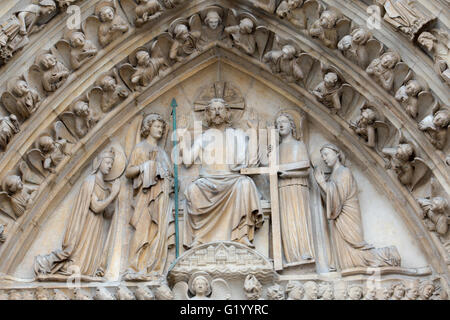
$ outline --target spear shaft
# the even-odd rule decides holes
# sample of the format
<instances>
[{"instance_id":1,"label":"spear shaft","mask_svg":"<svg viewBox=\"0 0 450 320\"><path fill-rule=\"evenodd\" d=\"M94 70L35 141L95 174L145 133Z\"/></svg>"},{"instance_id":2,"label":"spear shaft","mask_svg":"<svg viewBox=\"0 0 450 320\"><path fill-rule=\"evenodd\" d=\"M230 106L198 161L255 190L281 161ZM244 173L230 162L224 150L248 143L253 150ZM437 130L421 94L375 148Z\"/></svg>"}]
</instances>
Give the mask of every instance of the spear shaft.
<instances>
[{"instance_id":1,"label":"spear shaft","mask_svg":"<svg viewBox=\"0 0 450 320\"><path fill-rule=\"evenodd\" d=\"M173 142L174 150L173 154L174 158L174 176L175 182L174 180L175 198L175 232L176 254L176 258L180 257L179 256L179 188L178 165L178 146L176 134L177 126L176 117L176 113L177 103L174 97L171 104L172 109L173 123Z\"/></svg>"}]
</instances>

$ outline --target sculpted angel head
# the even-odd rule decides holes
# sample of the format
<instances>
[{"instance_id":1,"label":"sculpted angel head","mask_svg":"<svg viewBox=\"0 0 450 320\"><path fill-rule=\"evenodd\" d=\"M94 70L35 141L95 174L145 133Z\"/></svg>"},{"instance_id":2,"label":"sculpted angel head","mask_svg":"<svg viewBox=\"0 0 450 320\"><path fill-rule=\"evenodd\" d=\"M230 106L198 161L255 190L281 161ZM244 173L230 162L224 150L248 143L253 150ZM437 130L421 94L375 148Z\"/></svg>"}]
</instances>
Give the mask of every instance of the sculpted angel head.
<instances>
[{"instance_id":1,"label":"sculpted angel head","mask_svg":"<svg viewBox=\"0 0 450 320\"><path fill-rule=\"evenodd\" d=\"M100 86L101 86L103 90L107 91L111 91L110 92L115 90L117 86L117 82L115 78L111 76L107 75L108 76L104 76L100 81Z\"/></svg>"},{"instance_id":2,"label":"sculpted angel head","mask_svg":"<svg viewBox=\"0 0 450 320\"><path fill-rule=\"evenodd\" d=\"M22 79L18 78L16 78L14 83L12 86L12 93L17 97L22 97L31 90L29 88L27 82Z\"/></svg>"},{"instance_id":3,"label":"sculpted angel head","mask_svg":"<svg viewBox=\"0 0 450 320\"><path fill-rule=\"evenodd\" d=\"M433 120L433 124L438 128L446 128L449 126L450 122L450 111L446 109L442 109L435 113Z\"/></svg>"},{"instance_id":4,"label":"sculpted angel head","mask_svg":"<svg viewBox=\"0 0 450 320\"><path fill-rule=\"evenodd\" d=\"M411 80L406 84L405 89L405 91L408 96L412 97L417 96L422 89L422 88L419 82L415 80Z\"/></svg>"},{"instance_id":5,"label":"sculpted angel head","mask_svg":"<svg viewBox=\"0 0 450 320\"><path fill-rule=\"evenodd\" d=\"M368 41L370 37L370 33L366 30L362 28L358 28L354 30L351 35L353 40L356 44L364 44Z\"/></svg>"},{"instance_id":6,"label":"sculpted angel head","mask_svg":"<svg viewBox=\"0 0 450 320\"><path fill-rule=\"evenodd\" d=\"M48 70L56 66L57 62L57 60L55 56L49 53L45 53L38 56L37 60L37 64L44 70Z\"/></svg>"},{"instance_id":7,"label":"sculpted angel head","mask_svg":"<svg viewBox=\"0 0 450 320\"><path fill-rule=\"evenodd\" d=\"M384 68L389 69L393 69L397 63L399 63L401 58L400 57L398 53L393 51L391 51L386 53L381 56L381 64Z\"/></svg>"},{"instance_id":8,"label":"sculpted angel head","mask_svg":"<svg viewBox=\"0 0 450 320\"><path fill-rule=\"evenodd\" d=\"M294 46L290 45L286 45L282 48L283 56L286 59L292 59L294 58L297 51Z\"/></svg>"},{"instance_id":9,"label":"sculpted angel head","mask_svg":"<svg viewBox=\"0 0 450 320\"><path fill-rule=\"evenodd\" d=\"M338 16L336 12L331 10L327 10L323 12L319 20L319 23L321 27L326 29L330 29L334 27L338 19Z\"/></svg>"},{"instance_id":10,"label":"sculpted angel head","mask_svg":"<svg viewBox=\"0 0 450 320\"><path fill-rule=\"evenodd\" d=\"M205 22L208 26L210 29L214 30L222 23L222 19L220 15L217 11L217 10L212 9L208 11L206 15Z\"/></svg>"},{"instance_id":11,"label":"sculpted angel head","mask_svg":"<svg viewBox=\"0 0 450 320\"><path fill-rule=\"evenodd\" d=\"M333 72L329 72L325 74L324 78L324 82L325 86L329 89L334 88L338 83L338 81L339 79L337 74Z\"/></svg>"},{"instance_id":12,"label":"sculpted angel head","mask_svg":"<svg viewBox=\"0 0 450 320\"><path fill-rule=\"evenodd\" d=\"M74 114L77 116L82 117L86 117L90 115L90 109L88 103L84 101L77 101L73 109Z\"/></svg>"},{"instance_id":13,"label":"sculpted angel head","mask_svg":"<svg viewBox=\"0 0 450 320\"><path fill-rule=\"evenodd\" d=\"M70 45L74 48L82 48L86 43L86 38L83 32L74 32L70 35L69 42L70 40Z\"/></svg>"},{"instance_id":14,"label":"sculpted angel head","mask_svg":"<svg viewBox=\"0 0 450 320\"><path fill-rule=\"evenodd\" d=\"M146 116L143 121L141 129L141 135L144 139L150 136L158 140L162 138L166 129L167 124L161 115L154 113Z\"/></svg>"},{"instance_id":15,"label":"sculpted angel head","mask_svg":"<svg viewBox=\"0 0 450 320\"><path fill-rule=\"evenodd\" d=\"M10 195L16 194L16 193L20 192L23 188L23 183L21 177L20 177L16 175L11 175L7 177L6 177L3 183L3 187L4 191Z\"/></svg>"},{"instance_id":16,"label":"sculpted angel head","mask_svg":"<svg viewBox=\"0 0 450 320\"><path fill-rule=\"evenodd\" d=\"M429 32L424 32L422 33L421 33L417 40L420 45L424 47L429 51L432 51L434 47L434 45L437 40L437 39L434 35Z\"/></svg>"},{"instance_id":17,"label":"sculpted angel head","mask_svg":"<svg viewBox=\"0 0 450 320\"><path fill-rule=\"evenodd\" d=\"M343 51L349 50L352 46L353 38L351 35L345 35L341 40L338 45L338 48Z\"/></svg>"},{"instance_id":18,"label":"sculpted angel head","mask_svg":"<svg viewBox=\"0 0 450 320\"><path fill-rule=\"evenodd\" d=\"M189 32L188 28L185 24L181 23L179 23L174 29L174 34L176 39L182 40L186 40L189 36Z\"/></svg>"},{"instance_id":19,"label":"sculpted angel head","mask_svg":"<svg viewBox=\"0 0 450 320\"><path fill-rule=\"evenodd\" d=\"M55 143L52 137L48 136L43 136L39 138L38 143L38 148L44 153L48 153L52 152L55 147L54 145Z\"/></svg>"},{"instance_id":20,"label":"sculpted angel head","mask_svg":"<svg viewBox=\"0 0 450 320\"><path fill-rule=\"evenodd\" d=\"M115 9L111 6L105 6L101 8L99 12L99 18L101 22L112 22L115 16Z\"/></svg>"},{"instance_id":21,"label":"sculpted angel head","mask_svg":"<svg viewBox=\"0 0 450 320\"><path fill-rule=\"evenodd\" d=\"M40 1L39 2L39 14L42 16L49 15L55 12L57 8L56 3L52 0L42 0Z\"/></svg>"},{"instance_id":22,"label":"sculpted angel head","mask_svg":"<svg viewBox=\"0 0 450 320\"><path fill-rule=\"evenodd\" d=\"M191 292L196 296L208 296L211 292L211 288L209 280L204 276L200 275L195 277L192 281L190 288Z\"/></svg>"},{"instance_id":23,"label":"sculpted angel head","mask_svg":"<svg viewBox=\"0 0 450 320\"><path fill-rule=\"evenodd\" d=\"M375 112L372 108L366 107L361 110L361 120L362 124L366 124L368 125L373 124L376 120L377 117Z\"/></svg>"},{"instance_id":24,"label":"sculpted angel head","mask_svg":"<svg viewBox=\"0 0 450 320\"><path fill-rule=\"evenodd\" d=\"M397 151L395 155L395 159L396 158L403 161L411 161L414 156L414 149L411 144L405 143L407 144L401 144L397 147Z\"/></svg>"},{"instance_id":25,"label":"sculpted angel head","mask_svg":"<svg viewBox=\"0 0 450 320\"><path fill-rule=\"evenodd\" d=\"M240 22L240 29L242 33L250 34L253 32L254 26L254 22L249 18L242 18Z\"/></svg>"},{"instance_id":26,"label":"sculpted angel head","mask_svg":"<svg viewBox=\"0 0 450 320\"><path fill-rule=\"evenodd\" d=\"M289 0L287 1L288 7L291 11L292 10L296 8L297 8L303 4L304 0Z\"/></svg>"},{"instance_id":27,"label":"sculpted angel head","mask_svg":"<svg viewBox=\"0 0 450 320\"><path fill-rule=\"evenodd\" d=\"M143 66L145 67L150 65L150 54L145 50L139 50L136 54L136 58L138 66Z\"/></svg>"}]
</instances>

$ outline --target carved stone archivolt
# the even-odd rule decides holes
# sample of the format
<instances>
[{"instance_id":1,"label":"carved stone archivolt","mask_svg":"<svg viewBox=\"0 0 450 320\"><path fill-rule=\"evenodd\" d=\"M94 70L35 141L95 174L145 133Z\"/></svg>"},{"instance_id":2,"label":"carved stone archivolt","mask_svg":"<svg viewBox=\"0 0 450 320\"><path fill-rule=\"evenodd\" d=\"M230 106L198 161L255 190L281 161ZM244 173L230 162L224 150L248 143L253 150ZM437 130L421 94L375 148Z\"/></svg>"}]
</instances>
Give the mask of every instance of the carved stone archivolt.
<instances>
[{"instance_id":1,"label":"carved stone archivolt","mask_svg":"<svg viewBox=\"0 0 450 320\"><path fill-rule=\"evenodd\" d=\"M391 24L405 40L400 46L382 44L390 31L374 31L352 20L351 10L335 8L326 1L238 1L232 7L228 1L141 1L135 0L79 2L85 18L77 29L69 30L59 23L63 10L77 1L49 1L38 1L11 16L0 28L0 64L4 70L0 112L0 270L10 277L27 254L35 253L35 278L26 290L18 284L23 280L0 279L0 290L7 299L65 300L240 299L299 300L365 299L420 300L447 299L449 254L448 217L449 108L441 87L428 79L436 77L448 84L448 53L445 25L420 7L403 1L377 1L384 15L383 25ZM357 196L363 190L372 190L373 185L392 202L411 234L416 234L427 265L422 268L404 265L403 249L377 239L375 229L364 230L362 220L368 209L367 195ZM180 143L181 171L193 175L182 179L180 245L186 252L175 260L174 165L170 152L171 116L165 101L167 91L183 101L180 123L188 129ZM64 242L42 252L31 251L37 232L30 233L30 221L44 230L44 220L63 210L63 193L69 194L71 210L66 207L65 228L56 227ZM231 136L239 143L233 158L240 159L237 165L192 165L192 161L230 151L228 143L213 150L203 142L218 132ZM301 117L270 100L252 96L264 93L256 84L263 83L302 109ZM423 63L435 67L431 71L405 62L403 45L427 52L431 59ZM73 276L73 266L81 268L79 278L87 284L73 291L47 284L51 281L65 281ZM38 52L33 43L43 28L54 28L57 23L60 31ZM208 76L189 87L180 84L216 62L219 66L216 77ZM226 80L230 66L254 77L253 83ZM187 119L202 119L203 133L197 134ZM274 148L280 152L277 162L268 161ZM94 172L82 171L95 157ZM21 68L7 61L28 59ZM380 276L374 285L366 278L374 273ZM121 154L120 169L114 169L117 153ZM316 271L330 273L331 277L317 278ZM110 180L110 169L121 174ZM253 140L250 130L258 130L257 140ZM345 154L351 158L350 166L344 164ZM105 145L116 145L114 153ZM371 181L360 178L367 173ZM113 279L122 283L109 285Z\"/></svg>"}]
</instances>

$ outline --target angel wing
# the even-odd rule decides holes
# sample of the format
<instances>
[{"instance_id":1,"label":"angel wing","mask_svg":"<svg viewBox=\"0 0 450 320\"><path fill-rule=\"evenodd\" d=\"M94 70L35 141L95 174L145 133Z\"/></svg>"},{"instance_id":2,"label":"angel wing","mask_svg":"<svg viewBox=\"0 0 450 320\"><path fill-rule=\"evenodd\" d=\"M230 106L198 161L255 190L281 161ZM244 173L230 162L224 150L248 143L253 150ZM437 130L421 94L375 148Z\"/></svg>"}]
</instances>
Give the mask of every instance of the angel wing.
<instances>
[{"instance_id":1,"label":"angel wing","mask_svg":"<svg viewBox=\"0 0 450 320\"><path fill-rule=\"evenodd\" d=\"M17 99L9 92L7 91L3 93L1 97L1 100L7 111L11 114L17 114L16 106L17 104Z\"/></svg>"},{"instance_id":2,"label":"angel wing","mask_svg":"<svg viewBox=\"0 0 450 320\"><path fill-rule=\"evenodd\" d=\"M137 144L141 142L141 133L140 135L141 124L143 119L143 115L140 115L135 117L128 130L125 139L124 150L128 160L130 158L132 151Z\"/></svg>"},{"instance_id":3,"label":"angel wing","mask_svg":"<svg viewBox=\"0 0 450 320\"><path fill-rule=\"evenodd\" d=\"M394 69L394 85L393 92L397 92L400 87L404 85L407 82L412 79L413 74L411 69L410 69L408 65L403 62L398 62Z\"/></svg>"},{"instance_id":4,"label":"angel wing","mask_svg":"<svg viewBox=\"0 0 450 320\"><path fill-rule=\"evenodd\" d=\"M98 48L102 48L99 41L98 34L98 30L101 23L98 17L93 15L86 18L82 25L82 30L83 30L85 34L87 39L88 39Z\"/></svg>"},{"instance_id":5,"label":"angel wing","mask_svg":"<svg viewBox=\"0 0 450 320\"><path fill-rule=\"evenodd\" d=\"M32 171L29 166L25 161L21 161L19 164L19 170L21 174L23 182L32 183L30 184L40 185L43 181L44 179L44 175L41 175Z\"/></svg>"},{"instance_id":6,"label":"angel wing","mask_svg":"<svg viewBox=\"0 0 450 320\"><path fill-rule=\"evenodd\" d=\"M419 112L418 119L420 119L429 114L433 115L438 111L440 106L437 100L430 91L421 91L418 96L418 100Z\"/></svg>"},{"instance_id":7,"label":"angel wing","mask_svg":"<svg viewBox=\"0 0 450 320\"><path fill-rule=\"evenodd\" d=\"M180 282L176 283L172 290L174 296L174 300L189 300L188 292L189 288L188 284L185 282Z\"/></svg>"},{"instance_id":8,"label":"angel wing","mask_svg":"<svg viewBox=\"0 0 450 320\"><path fill-rule=\"evenodd\" d=\"M275 51L282 50L283 46L290 44L292 44L287 40L285 39L280 37L279 35L275 34L275 35L273 38L272 50L277 50Z\"/></svg>"},{"instance_id":9,"label":"angel wing","mask_svg":"<svg viewBox=\"0 0 450 320\"><path fill-rule=\"evenodd\" d=\"M56 52L57 56L59 59L58 60L62 61L65 66L71 66L71 58L70 60L71 52L71 47L68 41L64 39L60 39L55 45Z\"/></svg>"},{"instance_id":10,"label":"angel wing","mask_svg":"<svg viewBox=\"0 0 450 320\"><path fill-rule=\"evenodd\" d=\"M56 140L63 139L65 139L68 143L75 144L76 144L77 140L75 137L76 135L74 136L72 135L62 121L58 121L54 123L54 128L55 136Z\"/></svg>"},{"instance_id":11,"label":"angel wing","mask_svg":"<svg viewBox=\"0 0 450 320\"><path fill-rule=\"evenodd\" d=\"M381 152L388 140L391 135L391 127L385 122L381 121L377 121L374 123L374 127L376 131L376 151Z\"/></svg>"},{"instance_id":12,"label":"angel wing","mask_svg":"<svg viewBox=\"0 0 450 320\"><path fill-rule=\"evenodd\" d=\"M195 36L194 37L198 36L198 38L201 34L202 30L202 22L199 14L194 14L189 20L189 25L191 33Z\"/></svg>"},{"instance_id":13,"label":"angel wing","mask_svg":"<svg viewBox=\"0 0 450 320\"><path fill-rule=\"evenodd\" d=\"M351 21L347 18L343 17L338 20L336 24L337 35L338 37L337 42L338 42L345 36L351 33Z\"/></svg>"},{"instance_id":14,"label":"angel wing","mask_svg":"<svg viewBox=\"0 0 450 320\"><path fill-rule=\"evenodd\" d=\"M312 72L314 68L318 69L318 67L316 63L316 60L308 54L306 53L301 53L297 59L297 63L302 71L304 76L303 82L304 82L305 87L309 88L313 87L312 83L314 80L314 75L317 74Z\"/></svg>"},{"instance_id":15,"label":"angel wing","mask_svg":"<svg viewBox=\"0 0 450 320\"><path fill-rule=\"evenodd\" d=\"M130 24L134 24L135 22L136 12L137 4L135 1L131 0L119 0L119 4L122 9L123 13L124 12L127 19Z\"/></svg>"},{"instance_id":16,"label":"angel wing","mask_svg":"<svg viewBox=\"0 0 450 320\"><path fill-rule=\"evenodd\" d=\"M150 50L152 59L153 58L162 58L166 61L167 65L168 68L169 66L169 62L168 64L170 54L170 50L172 46L173 42L172 38L169 33L166 32L161 34L152 45Z\"/></svg>"},{"instance_id":17,"label":"angel wing","mask_svg":"<svg viewBox=\"0 0 450 320\"><path fill-rule=\"evenodd\" d=\"M304 12L303 14L307 17L306 20L306 29L309 29L313 23L319 19L322 11L323 11L323 7L322 6L318 1L314 0L309 0L304 3L302 7L301 7Z\"/></svg>"},{"instance_id":18,"label":"angel wing","mask_svg":"<svg viewBox=\"0 0 450 320\"><path fill-rule=\"evenodd\" d=\"M76 133L76 117L74 113L72 112L64 112L63 114L59 116L61 120L70 133L72 135L75 137L79 136Z\"/></svg>"},{"instance_id":19,"label":"angel wing","mask_svg":"<svg viewBox=\"0 0 450 320\"><path fill-rule=\"evenodd\" d=\"M101 107L102 96L103 94L103 90L101 87L97 86L95 86L88 92L87 97L89 102L89 106L95 109L95 110L103 111Z\"/></svg>"},{"instance_id":20,"label":"angel wing","mask_svg":"<svg viewBox=\"0 0 450 320\"><path fill-rule=\"evenodd\" d=\"M231 291L229 286L225 280L221 279L216 279L211 282L211 286L212 292L210 299L213 300L230 300L231 298Z\"/></svg>"},{"instance_id":21,"label":"angel wing","mask_svg":"<svg viewBox=\"0 0 450 320\"><path fill-rule=\"evenodd\" d=\"M257 46L259 56L258 57L261 61L268 45L269 40L271 33L267 27L263 26L257 26L256 29L255 34L255 38Z\"/></svg>"},{"instance_id":22,"label":"angel wing","mask_svg":"<svg viewBox=\"0 0 450 320\"><path fill-rule=\"evenodd\" d=\"M369 39L366 44L366 48L368 53L368 56L367 65L363 66L364 69L366 69L370 63L372 61L378 58L382 55L383 51L383 46L378 40L374 39Z\"/></svg>"},{"instance_id":23,"label":"angel wing","mask_svg":"<svg viewBox=\"0 0 450 320\"><path fill-rule=\"evenodd\" d=\"M45 158L42 153L39 149L33 149L27 153L27 158L30 165L30 169L33 170L38 173L43 177L46 177L48 173L47 172L44 168L43 166L43 162Z\"/></svg>"},{"instance_id":24,"label":"angel wing","mask_svg":"<svg viewBox=\"0 0 450 320\"><path fill-rule=\"evenodd\" d=\"M239 25L238 17L237 13L235 9L228 9L227 14L227 16L225 20L225 27L235 26Z\"/></svg>"},{"instance_id":25,"label":"angel wing","mask_svg":"<svg viewBox=\"0 0 450 320\"><path fill-rule=\"evenodd\" d=\"M430 177L432 172L429 167L426 163L426 161L421 158L417 157L412 161L412 164L414 168L414 173L410 189L411 192L415 190L416 189L424 183L429 180Z\"/></svg>"},{"instance_id":26,"label":"angel wing","mask_svg":"<svg viewBox=\"0 0 450 320\"><path fill-rule=\"evenodd\" d=\"M16 215L15 215L11 205L11 199L9 195L5 192L0 192L0 212L5 215L6 215L11 218L11 219L16 220Z\"/></svg>"},{"instance_id":27,"label":"angel wing","mask_svg":"<svg viewBox=\"0 0 450 320\"><path fill-rule=\"evenodd\" d=\"M132 83L131 79L137 70L138 69L134 68L131 64L127 63L122 65L119 68L119 74L122 80L131 91L135 91L139 85Z\"/></svg>"},{"instance_id":28,"label":"angel wing","mask_svg":"<svg viewBox=\"0 0 450 320\"><path fill-rule=\"evenodd\" d=\"M45 91L43 86L40 67L36 64L32 64L34 65L31 65L28 71L27 78L29 87L37 89L39 96L44 97L48 95L48 92Z\"/></svg>"},{"instance_id":29,"label":"angel wing","mask_svg":"<svg viewBox=\"0 0 450 320\"><path fill-rule=\"evenodd\" d=\"M341 108L340 114L344 116L350 110L359 109L364 106L365 102L365 98L357 91L351 86L348 84L344 84L342 87L341 101L341 105L342 109Z\"/></svg>"}]
</instances>

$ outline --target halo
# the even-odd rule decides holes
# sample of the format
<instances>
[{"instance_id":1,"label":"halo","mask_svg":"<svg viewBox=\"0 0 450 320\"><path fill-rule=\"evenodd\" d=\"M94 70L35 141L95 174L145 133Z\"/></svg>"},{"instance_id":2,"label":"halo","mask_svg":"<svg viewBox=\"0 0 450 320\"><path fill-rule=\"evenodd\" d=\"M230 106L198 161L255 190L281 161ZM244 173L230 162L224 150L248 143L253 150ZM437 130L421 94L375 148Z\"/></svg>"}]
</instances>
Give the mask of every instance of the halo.
<instances>
[{"instance_id":1,"label":"halo","mask_svg":"<svg viewBox=\"0 0 450 320\"><path fill-rule=\"evenodd\" d=\"M177 18L179 19L175 19L170 25L168 31L172 36L174 36L174 32L177 25L182 24L186 26L189 30L189 23L187 19L183 18Z\"/></svg>"},{"instance_id":2,"label":"halo","mask_svg":"<svg viewBox=\"0 0 450 320\"><path fill-rule=\"evenodd\" d=\"M104 181L110 182L115 180L121 177L125 171L127 165L127 161L126 156L122 148L117 146L112 146L111 149L113 149L115 157L114 156L114 161L113 166L109 174L104 177ZM98 157L96 157L93 163L93 167L95 168L99 165L98 161L99 161Z\"/></svg>"},{"instance_id":3,"label":"halo","mask_svg":"<svg viewBox=\"0 0 450 320\"><path fill-rule=\"evenodd\" d=\"M202 276L206 278L209 283L209 289L207 293L206 292L206 296L209 296L211 293L211 283L212 279L210 275L208 273L201 271L193 273L189 280L188 284L189 290L192 294L193 292L194 294L195 290L193 287L193 283L196 278L200 276Z\"/></svg>"},{"instance_id":4,"label":"halo","mask_svg":"<svg viewBox=\"0 0 450 320\"><path fill-rule=\"evenodd\" d=\"M210 6L200 12L200 15L203 22L205 20L207 15L210 11L216 11L221 18L223 22L224 18L224 10L222 7L213 5L215 6Z\"/></svg>"},{"instance_id":5,"label":"halo","mask_svg":"<svg viewBox=\"0 0 450 320\"><path fill-rule=\"evenodd\" d=\"M256 17L250 13L244 12L245 13L241 13L238 17L239 21L239 25L242 19L246 18L250 19L253 23L253 31L255 31L257 27L258 26Z\"/></svg>"},{"instance_id":6,"label":"halo","mask_svg":"<svg viewBox=\"0 0 450 320\"><path fill-rule=\"evenodd\" d=\"M299 111L292 109L283 109L276 114L276 120L282 113L289 114L294 120L295 126L296 136L293 137L296 139L302 141L304 137L304 131L303 133L304 126L303 124L305 120L305 116L300 113Z\"/></svg>"}]
</instances>

